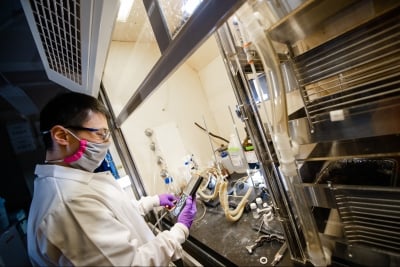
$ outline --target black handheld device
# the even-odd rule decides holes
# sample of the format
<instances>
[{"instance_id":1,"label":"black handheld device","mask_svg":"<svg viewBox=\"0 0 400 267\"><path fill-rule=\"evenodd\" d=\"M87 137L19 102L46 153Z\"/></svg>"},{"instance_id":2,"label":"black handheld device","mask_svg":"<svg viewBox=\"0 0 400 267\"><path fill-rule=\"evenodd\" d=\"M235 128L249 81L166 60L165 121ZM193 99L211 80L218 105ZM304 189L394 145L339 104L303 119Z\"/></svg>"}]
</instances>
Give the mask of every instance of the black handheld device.
<instances>
[{"instance_id":1,"label":"black handheld device","mask_svg":"<svg viewBox=\"0 0 400 267\"><path fill-rule=\"evenodd\" d=\"M186 199L190 196L194 197L203 180L203 177L198 175L192 175L192 176L189 182L185 188L182 194L174 207L171 211L171 214L177 217L179 215L186 203Z\"/></svg>"}]
</instances>

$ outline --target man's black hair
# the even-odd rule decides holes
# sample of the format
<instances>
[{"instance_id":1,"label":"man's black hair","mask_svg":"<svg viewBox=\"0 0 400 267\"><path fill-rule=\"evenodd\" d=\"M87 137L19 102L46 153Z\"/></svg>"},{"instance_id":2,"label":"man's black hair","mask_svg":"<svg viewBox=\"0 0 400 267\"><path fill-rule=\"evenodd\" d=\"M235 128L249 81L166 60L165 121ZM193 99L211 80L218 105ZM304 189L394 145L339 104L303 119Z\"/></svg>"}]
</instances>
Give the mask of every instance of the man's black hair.
<instances>
[{"instance_id":1,"label":"man's black hair","mask_svg":"<svg viewBox=\"0 0 400 267\"><path fill-rule=\"evenodd\" d=\"M63 93L50 100L42 110L40 114L40 130L43 134L43 138L46 149L52 149L52 144L51 135L46 132L51 130L53 126L57 125L66 126L82 126L87 119L90 111L103 114L108 120L110 117L108 111L102 103L93 97L82 93L71 92L69 93Z\"/></svg>"}]
</instances>

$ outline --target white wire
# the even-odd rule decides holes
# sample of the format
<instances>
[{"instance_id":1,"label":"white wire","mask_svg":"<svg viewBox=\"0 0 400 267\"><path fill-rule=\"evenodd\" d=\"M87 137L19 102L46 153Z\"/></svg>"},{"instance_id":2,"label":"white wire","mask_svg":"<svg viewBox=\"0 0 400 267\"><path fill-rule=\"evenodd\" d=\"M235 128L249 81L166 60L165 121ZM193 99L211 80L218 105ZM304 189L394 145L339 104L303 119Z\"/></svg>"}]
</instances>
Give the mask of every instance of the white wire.
<instances>
[{"instance_id":1,"label":"white wire","mask_svg":"<svg viewBox=\"0 0 400 267\"><path fill-rule=\"evenodd\" d=\"M168 211L165 211L156 222L151 230L152 230L153 234L154 232L154 231L157 225L160 225L160 221L166 216L167 213L168 215Z\"/></svg>"},{"instance_id":2,"label":"white wire","mask_svg":"<svg viewBox=\"0 0 400 267\"><path fill-rule=\"evenodd\" d=\"M204 210L202 215L198 218L193 221L196 222L197 222L203 219L207 211L207 209L203 201L197 200L196 201L197 204L199 201L202 206Z\"/></svg>"}]
</instances>

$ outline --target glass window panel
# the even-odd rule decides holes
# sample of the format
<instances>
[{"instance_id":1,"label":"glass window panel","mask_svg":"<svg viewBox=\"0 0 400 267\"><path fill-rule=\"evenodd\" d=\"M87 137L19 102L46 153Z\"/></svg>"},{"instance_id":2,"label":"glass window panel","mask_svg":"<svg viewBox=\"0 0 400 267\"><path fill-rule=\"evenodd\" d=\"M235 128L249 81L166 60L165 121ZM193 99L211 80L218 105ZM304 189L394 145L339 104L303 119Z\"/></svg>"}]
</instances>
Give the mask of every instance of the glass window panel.
<instances>
[{"instance_id":1,"label":"glass window panel","mask_svg":"<svg viewBox=\"0 0 400 267\"><path fill-rule=\"evenodd\" d=\"M193 155L193 160L199 165L199 169L207 168L214 159L214 150L227 143L219 139L211 138L211 142L206 132L194 124L196 123L217 135L229 140L229 136L234 131L232 119L228 106L235 110L236 100L221 57L218 52L214 36L204 43L197 52L183 64L136 109L121 126L123 132L147 191L149 195L169 190L165 184L162 176L164 167L174 179L172 190L179 190L181 185L185 183L185 161L188 155ZM197 58L207 53L215 55L207 62L200 62ZM242 122L236 118L236 122L241 130L241 138L245 138Z\"/></svg>"},{"instance_id":2,"label":"glass window panel","mask_svg":"<svg viewBox=\"0 0 400 267\"><path fill-rule=\"evenodd\" d=\"M104 71L103 82L116 116L119 114L122 108L133 94L155 64L161 55L150 24L146 14L146 11L142 1L134 1L132 9L126 22L116 21L111 43Z\"/></svg>"},{"instance_id":3,"label":"glass window panel","mask_svg":"<svg viewBox=\"0 0 400 267\"><path fill-rule=\"evenodd\" d=\"M170 35L172 39L177 35L179 31L184 25L198 6L203 0L172 0L170 1L158 1L168 28L170 32Z\"/></svg>"}]
</instances>

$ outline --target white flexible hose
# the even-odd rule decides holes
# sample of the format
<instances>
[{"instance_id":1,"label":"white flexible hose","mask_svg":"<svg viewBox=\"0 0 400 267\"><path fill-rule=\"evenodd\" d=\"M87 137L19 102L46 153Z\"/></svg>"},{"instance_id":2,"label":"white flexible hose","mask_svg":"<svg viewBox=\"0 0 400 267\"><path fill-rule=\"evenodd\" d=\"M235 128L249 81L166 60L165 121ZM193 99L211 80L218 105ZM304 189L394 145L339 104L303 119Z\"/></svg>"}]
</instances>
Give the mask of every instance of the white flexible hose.
<instances>
[{"instance_id":1,"label":"white flexible hose","mask_svg":"<svg viewBox=\"0 0 400 267\"><path fill-rule=\"evenodd\" d=\"M247 204L249 196L251 195L252 188L250 186L246 193L242 198L240 202L237 207L233 210L229 209L229 204L227 190L228 182L222 174L215 168L208 168L200 174L204 177L208 174L214 175L217 179L214 190L211 194L207 194L203 191L207 185L207 184L198 190L198 195L204 200L214 200L218 196L226 217L228 221L236 221L240 219L243 213L246 204Z\"/></svg>"},{"instance_id":2,"label":"white flexible hose","mask_svg":"<svg viewBox=\"0 0 400 267\"><path fill-rule=\"evenodd\" d=\"M230 210L229 205L228 199L227 188L228 182L224 180L225 181L221 181L221 184L219 192L219 197L222 208L224 209L225 215L228 221L236 221L240 219L243 213L244 209L252 190L251 186L249 188L238 205L234 210Z\"/></svg>"},{"instance_id":3,"label":"white flexible hose","mask_svg":"<svg viewBox=\"0 0 400 267\"><path fill-rule=\"evenodd\" d=\"M201 198L202 199L207 201L210 200L215 200L219 193L220 182L217 181L214 191L210 194L208 194L204 193L203 188L202 188L197 192Z\"/></svg>"}]
</instances>

